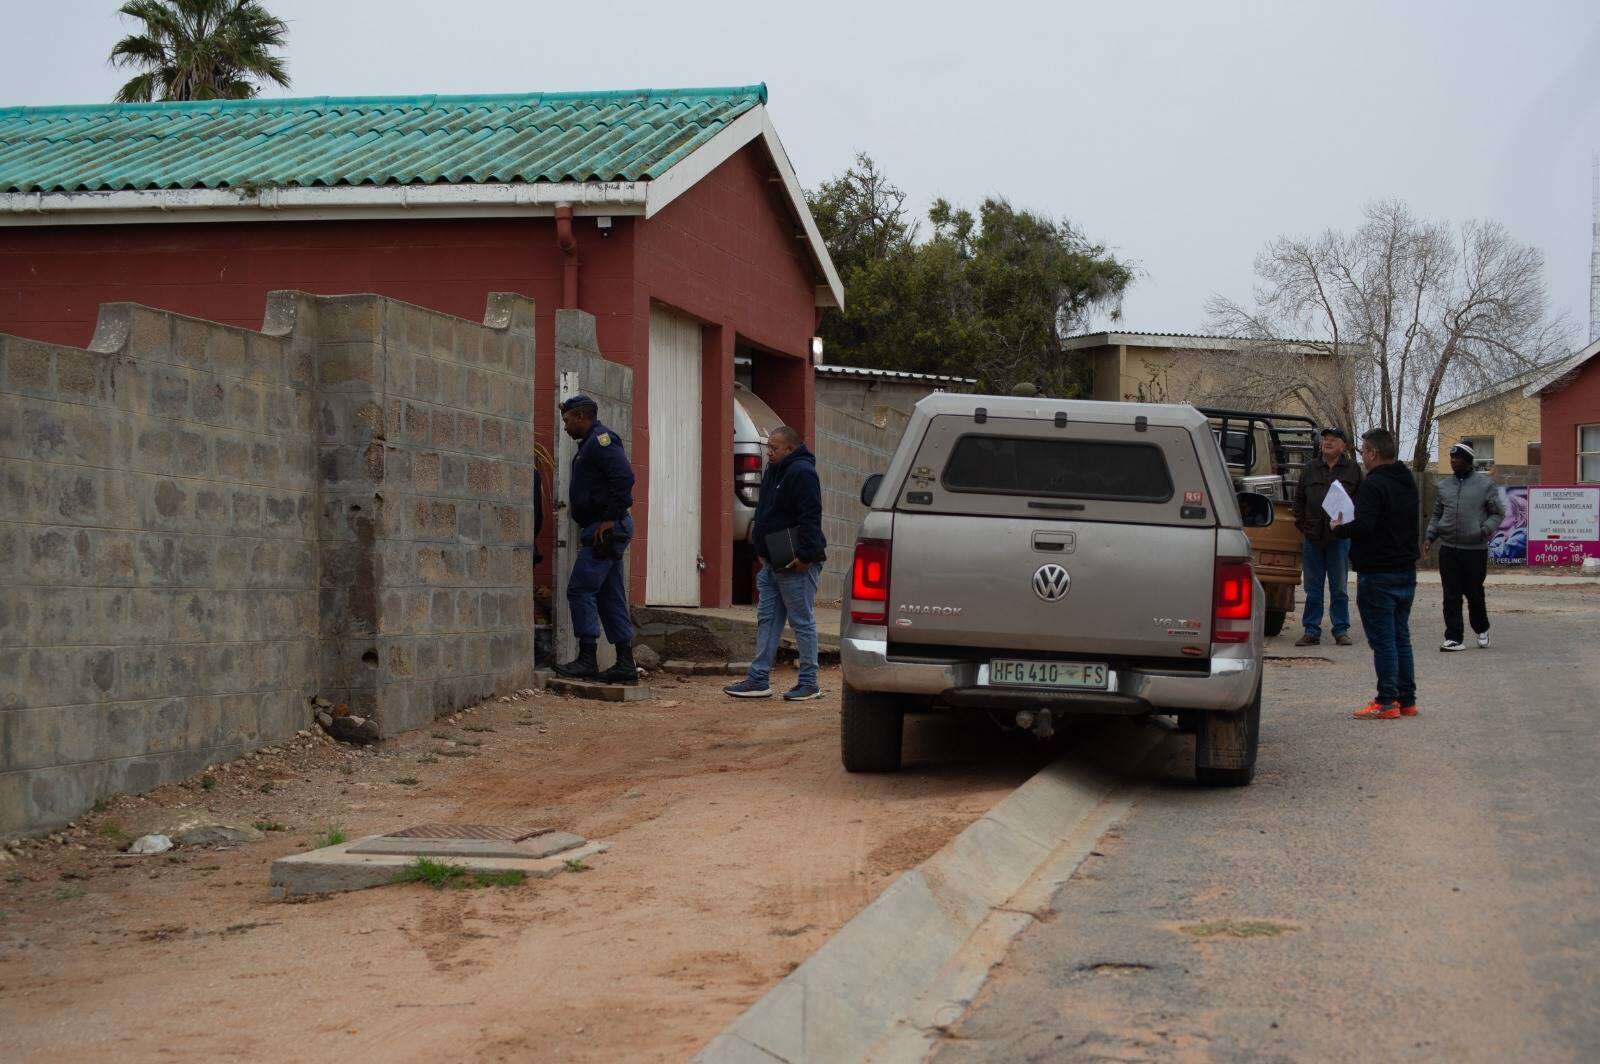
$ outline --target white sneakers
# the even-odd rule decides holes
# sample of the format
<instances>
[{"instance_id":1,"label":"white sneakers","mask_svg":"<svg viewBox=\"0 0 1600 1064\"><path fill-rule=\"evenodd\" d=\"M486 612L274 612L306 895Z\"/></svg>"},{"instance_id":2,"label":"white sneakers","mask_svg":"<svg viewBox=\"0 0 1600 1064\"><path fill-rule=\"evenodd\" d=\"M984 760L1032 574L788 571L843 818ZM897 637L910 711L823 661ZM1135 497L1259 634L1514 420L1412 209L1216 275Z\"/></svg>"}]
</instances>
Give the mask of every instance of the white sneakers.
<instances>
[{"instance_id":1,"label":"white sneakers","mask_svg":"<svg viewBox=\"0 0 1600 1064\"><path fill-rule=\"evenodd\" d=\"M1463 642L1454 640L1446 639L1441 644L1439 648L1441 652L1454 652L1463 651L1467 648ZM1482 649L1488 649L1491 644L1488 633L1477 634L1477 646Z\"/></svg>"},{"instance_id":2,"label":"white sneakers","mask_svg":"<svg viewBox=\"0 0 1600 1064\"><path fill-rule=\"evenodd\" d=\"M1479 648L1484 649L1488 649L1490 645L1490 639L1488 633L1482 633L1477 636L1477 643Z\"/></svg>"}]
</instances>

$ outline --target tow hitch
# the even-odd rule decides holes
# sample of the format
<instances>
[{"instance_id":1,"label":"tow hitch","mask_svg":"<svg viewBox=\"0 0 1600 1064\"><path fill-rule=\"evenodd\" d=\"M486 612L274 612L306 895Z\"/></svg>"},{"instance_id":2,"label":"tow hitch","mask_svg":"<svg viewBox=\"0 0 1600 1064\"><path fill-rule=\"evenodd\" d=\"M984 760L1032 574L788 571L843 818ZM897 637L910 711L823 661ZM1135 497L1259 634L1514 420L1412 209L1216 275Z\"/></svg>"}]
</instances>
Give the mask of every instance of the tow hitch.
<instances>
[{"instance_id":1,"label":"tow hitch","mask_svg":"<svg viewBox=\"0 0 1600 1064\"><path fill-rule=\"evenodd\" d=\"M1030 731L1038 738L1042 740L1049 740L1054 736L1053 717L1052 711L1048 708L1043 708L1038 710L1024 709L1017 712L1015 719L1016 726L1023 731Z\"/></svg>"}]
</instances>

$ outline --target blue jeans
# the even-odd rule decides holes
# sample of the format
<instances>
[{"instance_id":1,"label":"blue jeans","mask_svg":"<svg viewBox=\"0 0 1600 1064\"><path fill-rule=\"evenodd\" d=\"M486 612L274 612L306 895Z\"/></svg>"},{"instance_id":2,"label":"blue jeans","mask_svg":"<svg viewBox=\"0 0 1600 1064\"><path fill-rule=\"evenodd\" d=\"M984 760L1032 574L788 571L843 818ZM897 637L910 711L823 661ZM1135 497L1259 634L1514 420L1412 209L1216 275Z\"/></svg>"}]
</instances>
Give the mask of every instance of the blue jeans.
<instances>
[{"instance_id":1,"label":"blue jeans","mask_svg":"<svg viewBox=\"0 0 1600 1064\"><path fill-rule=\"evenodd\" d=\"M1302 548L1303 584L1306 596L1302 622L1306 635L1319 639L1324 605L1324 581L1328 586L1332 633L1336 636L1344 634L1350 626L1347 582L1350 540L1338 539L1326 544L1319 544L1303 539Z\"/></svg>"},{"instance_id":2,"label":"blue jeans","mask_svg":"<svg viewBox=\"0 0 1600 1064\"><path fill-rule=\"evenodd\" d=\"M1363 573L1357 575L1357 604L1367 639L1373 651L1377 685L1377 701L1411 705L1417 700L1413 652L1409 627L1409 617L1415 594L1416 576L1414 571Z\"/></svg>"},{"instance_id":3,"label":"blue jeans","mask_svg":"<svg viewBox=\"0 0 1600 1064\"><path fill-rule=\"evenodd\" d=\"M812 563L803 572L790 569L777 570L764 562L756 578L758 598L757 652L748 672L748 680L767 685L781 642L781 637L786 621L793 628L798 648L798 682L801 687L816 687L818 682L818 639L814 611L814 602L819 587L822 565Z\"/></svg>"},{"instance_id":4,"label":"blue jeans","mask_svg":"<svg viewBox=\"0 0 1600 1064\"><path fill-rule=\"evenodd\" d=\"M579 640L597 642L603 625L607 640L613 645L631 644L634 632L624 580L624 567L621 559L596 558L591 547L595 526L587 526L580 531L578 551L567 587L567 597L571 612L574 633ZM623 534L631 537L633 528L630 516L615 523Z\"/></svg>"}]
</instances>

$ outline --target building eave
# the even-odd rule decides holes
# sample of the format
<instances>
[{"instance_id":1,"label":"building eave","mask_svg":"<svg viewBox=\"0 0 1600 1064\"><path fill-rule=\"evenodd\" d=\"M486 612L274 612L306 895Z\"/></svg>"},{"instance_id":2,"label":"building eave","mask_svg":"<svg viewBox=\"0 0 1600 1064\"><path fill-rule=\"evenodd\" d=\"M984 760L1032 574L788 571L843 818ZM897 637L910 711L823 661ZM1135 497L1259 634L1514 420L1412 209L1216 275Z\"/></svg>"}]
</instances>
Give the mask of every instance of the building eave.
<instances>
[{"instance_id":1,"label":"building eave","mask_svg":"<svg viewBox=\"0 0 1600 1064\"><path fill-rule=\"evenodd\" d=\"M1538 377L1524 389L1523 395L1530 398L1535 397L1557 384L1569 375L1577 372L1588 362L1600 354L1600 340L1596 340L1571 357L1556 364Z\"/></svg>"},{"instance_id":2,"label":"building eave","mask_svg":"<svg viewBox=\"0 0 1600 1064\"><path fill-rule=\"evenodd\" d=\"M817 286L815 306L843 308L845 299L842 282L807 204L803 189L773 125L766 107L762 104L741 115L709 141L649 183L644 215L647 219L655 215L744 147L759 138L774 166L777 179L798 222L811 259L823 283Z\"/></svg>"},{"instance_id":3,"label":"building eave","mask_svg":"<svg viewBox=\"0 0 1600 1064\"><path fill-rule=\"evenodd\" d=\"M0 226L52 226L229 221L261 221L551 215L558 204L568 204L581 215L644 215L649 182L538 183L409 185L146 190L40 193L0 193Z\"/></svg>"},{"instance_id":4,"label":"building eave","mask_svg":"<svg viewBox=\"0 0 1600 1064\"><path fill-rule=\"evenodd\" d=\"M1210 351L1237 351L1263 347L1283 348L1314 355L1328 355L1331 345L1316 341L1293 339L1230 338L1221 336L1108 331L1067 337L1061 341L1061 351L1075 351L1107 346L1121 346L1181 350Z\"/></svg>"}]
</instances>

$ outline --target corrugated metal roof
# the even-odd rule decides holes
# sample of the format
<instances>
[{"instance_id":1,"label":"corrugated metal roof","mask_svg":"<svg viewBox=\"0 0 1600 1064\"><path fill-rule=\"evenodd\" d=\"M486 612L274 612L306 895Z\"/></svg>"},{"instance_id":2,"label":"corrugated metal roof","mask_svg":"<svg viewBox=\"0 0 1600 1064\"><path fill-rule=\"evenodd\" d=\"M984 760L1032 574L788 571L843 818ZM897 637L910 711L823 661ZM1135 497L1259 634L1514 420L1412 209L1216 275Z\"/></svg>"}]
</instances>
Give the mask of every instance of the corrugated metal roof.
<instances>
[{"instance_id":1,"label":"corrugated metal roof","mask_svg":"<svg viewBox=\"0 0 1600 1064\"><path fill-rule=\"evenodd\" d=\"M765 84L724 88L459 96L359 97L0 108L0 192L55 192L258 187L650 180L659 176L744 113L767 101Z\"/></svg>"},{"instance_id":2,"label":"corrugated metal roof","mask_svg":"<svg viewBox=\"0 0 1600 1064\"><path fill-rule=\"evenodd\" d=\"M977 379L950 376L840 365L822 364L815 367L816 375L826 377L862 377L910 382L924 382L954 384L977 385Z\"/></svg>"}]
</instances>

